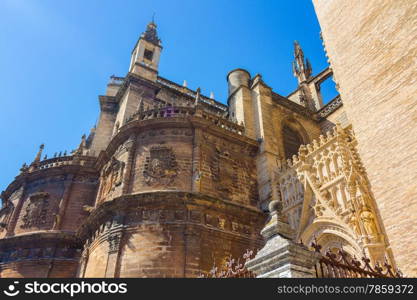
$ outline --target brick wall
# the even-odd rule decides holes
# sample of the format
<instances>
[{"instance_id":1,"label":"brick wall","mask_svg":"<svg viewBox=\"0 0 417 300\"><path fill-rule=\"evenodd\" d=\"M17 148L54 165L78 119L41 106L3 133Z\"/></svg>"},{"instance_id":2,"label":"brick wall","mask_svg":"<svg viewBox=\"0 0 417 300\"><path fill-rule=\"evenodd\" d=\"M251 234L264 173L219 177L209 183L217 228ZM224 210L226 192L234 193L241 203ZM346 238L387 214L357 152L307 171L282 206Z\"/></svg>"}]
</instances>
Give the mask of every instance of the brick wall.
<instances>
[{"instance_id":1,"label":"brick wall","mask_svg":"<svg viewBox=\"0 0 417 300\"><path fill-rule=\"evenodd\" d=\"M415 262L417 258L417 184L417 133L416 126L417 107L416 103L417 87L417 2L407 0L379 0L357 1L329 0L313 0L317 15L322 29L322 33L335 78L340 87L340 91L348 117L352 124L359 144L359 152L366 168L374 195L390 242L399 267L409 276L417 276L417 268Z\"/></svg>"}]
</instances>

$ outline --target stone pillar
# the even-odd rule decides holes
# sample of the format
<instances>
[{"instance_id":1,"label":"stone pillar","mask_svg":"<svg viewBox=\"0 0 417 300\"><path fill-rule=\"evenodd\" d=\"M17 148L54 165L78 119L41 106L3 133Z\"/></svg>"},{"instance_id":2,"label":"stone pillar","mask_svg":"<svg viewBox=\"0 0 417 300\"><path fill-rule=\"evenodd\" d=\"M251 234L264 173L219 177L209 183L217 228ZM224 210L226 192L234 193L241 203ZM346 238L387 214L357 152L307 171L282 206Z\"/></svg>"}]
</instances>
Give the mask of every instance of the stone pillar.
<instances>
[{"instance_id":1,"label":"stone pillar","mask_svg":"<svg viewBox=\"0 0 417 300\"><path fill-rule=\"evenodd\" d=\"M113 278L118 277L118 271L120 255L121 244L123 236L123 228L124 230L123 221L123 216L119 215L115 215L112 220L107 223L109 230L107 234L107 240L109 244L108 250L107 263L105 274L104 278Z\"/></svg>"},{"instance_id":2,"label":"stone pillar","mask_svg":"<svg viewBox=\"0 0 417 300\"><path fill-rule=\"evenodd\" d=\"M109 248L108 252L107 263L105 274L106 279L107 278L115 278L117 273L118 262L120 247L120 245L122 237L122 232L118 231L119 232L112 232L108 237Z\"/></svg>"},{"instance_id":3,"label":"stone pillar","mask_svg":"<svg viewBox=\"0 0 417 300\"><path fill-rule=\"evenodd\" d=\"M122 174L123 178L122 194L124 195L130 192L131 190L130 184L133 174L135 160L136 148L136 135L132 134L126 143L126 147L128 151L128 158L126 163L126 167L125 174Z\"/></svg>"},{"instance_id":4,"label":"stone pillar","mask_svg":"<svg viewBox=\"0 0 417 300\"><path fill-rule=\"evenodd\" d=\"M315 271L314 267L320 257L318 253L308 250L305 246L298 244L293 241L294 233L287 222L281 214L282 207L280 201L272 201L269 205L269 209L271 213L269 221L261 232L266 241L265 245L257 254L253 259L246 263L246 268L256 274L258 278L308 278L315 277Z\"/></svg>"},{"instance_id":5,"label":"stone pillar","mask_svg":"<svg viewBox=\"0 0 417 300\"><path fill-rule=\"evenodd\" d=\"M64 191L59 203L58 211L56 215L55 216L55 220L52 230L57 230L61 229L62 225L62 221L64 220L65 212L66 214L68 204L70 197L73 184L74 176L73 174L69 174L67 178L64 182Z\"/></svg>"}]
</instances>

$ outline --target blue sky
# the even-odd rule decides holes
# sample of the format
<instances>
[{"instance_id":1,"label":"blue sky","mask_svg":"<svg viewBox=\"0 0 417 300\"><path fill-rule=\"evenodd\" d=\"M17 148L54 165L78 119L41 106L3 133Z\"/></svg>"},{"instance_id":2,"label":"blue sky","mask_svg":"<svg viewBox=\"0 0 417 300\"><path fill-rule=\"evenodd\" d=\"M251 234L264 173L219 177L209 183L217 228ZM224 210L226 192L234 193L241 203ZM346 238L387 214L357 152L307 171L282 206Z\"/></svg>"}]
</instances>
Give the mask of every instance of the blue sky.
<instances>
[{"instance_id":1,"label":"blue sky","mask_svg":"<svg viewBox=\"0 0 417 300\"><path fill-rule=\"evenodd\" d=\"M145 1L83 0L0 0L0 102L1 106L0 115L0 191L6 188L18 173L21 165L32 161L40 144L45 142L45 151L50 157L56 152L75 149L83 133L87 133L97 120L99 109L97 96L105 93L106 84L110 75L125 76L128 67L132 48L154 13L163 47L160 64L159 75L181 84L186 79L190 88L201 87L203 93L208 95L213 90L216 99L222 102L226 100L227 86L226 75L230 70L240 67L249 70L252 75L261 73L265 82L277 92L285 96L296 88L296 79L292 76L293 41L298 40L312 64L314 75L325 68L327 64L319 34L320 30L311 0L250 1L246 0L168 1L149 0Z\"/></svg>"}]
</instances>

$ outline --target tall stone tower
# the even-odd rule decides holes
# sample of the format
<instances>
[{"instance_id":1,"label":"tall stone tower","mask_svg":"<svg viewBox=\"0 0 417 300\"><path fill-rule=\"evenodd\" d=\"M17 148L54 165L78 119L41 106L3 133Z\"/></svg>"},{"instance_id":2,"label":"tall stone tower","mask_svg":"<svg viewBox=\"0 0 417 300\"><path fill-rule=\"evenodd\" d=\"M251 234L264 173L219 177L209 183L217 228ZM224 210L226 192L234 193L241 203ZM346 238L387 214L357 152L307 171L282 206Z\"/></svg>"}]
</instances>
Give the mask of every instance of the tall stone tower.
<instances>
[{"instance_id":1,"label":"tall stone tower","mask_svg":"<svg viewBox=\"0 0 417 300\"><path fill-rule=\"evenodd\" d=\"M134 48L132 52L131 60L129 70L129 72L136 74L144 78L154 81L156 81L158 73L158 68L160 56L162 48L160 39L158 37L156 24L153 21L148 24L145 32L141 35Z\"/></svg>"},{"instance_id":2,"label":"tall stone tower","mask_svg":"<svg viewBox=\"0 0 417 300\"><path fill-rule=\"evenodd\" d=\"M348 118L350 119L358 140L359 152L366 167L373 192L399 267L409 276L417 276L416 260L417 236L417 171L417 136L416 123L417 107L416 103L417 95L417 42L417 5L415 1L401 0L397 1L383 0L356 1L328 0L313 0L315 8L320 24L328 56L338 84Z\"/></svg>"}]
</instances>

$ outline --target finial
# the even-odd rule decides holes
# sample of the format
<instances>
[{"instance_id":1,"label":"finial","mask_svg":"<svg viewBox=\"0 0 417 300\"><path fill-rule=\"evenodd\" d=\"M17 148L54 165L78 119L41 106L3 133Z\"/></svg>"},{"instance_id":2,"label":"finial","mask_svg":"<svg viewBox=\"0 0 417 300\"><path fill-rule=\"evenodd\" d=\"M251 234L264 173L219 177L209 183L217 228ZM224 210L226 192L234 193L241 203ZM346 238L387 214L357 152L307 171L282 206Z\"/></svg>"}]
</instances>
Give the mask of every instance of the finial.
<instances>
[{"instance_id":1,"label":"finial","mask_svg":"<svg viewBox=\"0 0 417 300\"><path fill-rule=\"evenodd\" d=\"M310 63L308 59L304 59L304 54L302 49L298 41L294 41L294 58L295 58L293 62L293 73L295 77L297 77L299 83L303 82L310 78L312 73L312 68Z\"/></svg>"},{"instance_id":2,"label":"finial","mask_svg":"<svg viewBox=\"0 0 417 300\"><path fill-rule=\"evenodd\" d=\"M269 202L268 208L271 214L281 214L282 210L283 207L281 202L277 200L273 200Z\"/></svg>"},{"instance_id":3,"label":"finial","mask_svg":"<svg viewBox=\"0 0 417 300\"><path fill-rule=\"evenodd\" d=\"M28 169L28 167L26 163L23 163L22 168L21 166L20 170L22 173L27 171Z\"/></svg>"},{"instance_id":4,"label":"finial","mask_svg":"<svg viewBox=\"0 0 417 300\"><path fill-rule=\"evenodd\" d=\"M185 79L183 82L183 87L185 87L186 89L187 85L187 81Z\"/></svg>"},{"instance_id":5,"label":"finial","mask_svg":"<svg viewBox=\"0 0 417 300\"><path fill-rule=\"evenodd\" d=\"M82 155L83 153L83 151L86 147L86 136L84 133L81 138L81 143L80 143L78 148L77 149L74 154L77 154Z\"/></svg>"},{"instance_id":6,"label":"finial","mask_svg":"<svg viewBox=\"0 0 417 300\"><path fill-rule=\"evenodd\" d=\"M201 89L199 88L197 88L195 98L195 105L197 105L200 99L201 95Z\"/></svg>"},{"instance_id":7,"label":"finial","mask_svg":"<svg viewBox=\"0 0 417 300\"><path fill-rule=\"evenodd\" d=\"M210 95L210 99L214 99L214 94L211 90Z\"/></svg>"},{"instance_id":8,"label":"finial","mask_svg":"<svg viewBox=\"0 0 417 300\"><path fill-rule=\"evenodd\" d=\"M36 163L34 162L39 162L41 158L42 152L44 148L44 144L41 144L39 148L39 150L33 162Z\"/></svg>"}]
</instances>

